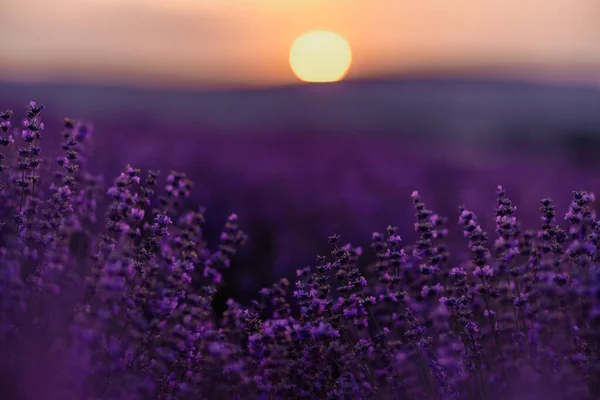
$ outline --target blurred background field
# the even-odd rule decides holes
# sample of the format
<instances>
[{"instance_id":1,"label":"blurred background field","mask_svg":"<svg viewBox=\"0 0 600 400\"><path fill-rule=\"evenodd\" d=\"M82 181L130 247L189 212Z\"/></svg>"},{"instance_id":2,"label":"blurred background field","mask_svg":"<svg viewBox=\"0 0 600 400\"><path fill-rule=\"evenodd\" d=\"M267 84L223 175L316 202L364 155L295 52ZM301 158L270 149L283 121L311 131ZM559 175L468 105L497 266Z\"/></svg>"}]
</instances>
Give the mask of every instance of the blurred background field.
<instances>
[{"instance_id":1,"label":"blurred background field","mask_svg":"<svg viewBox=\"0 0 600 400\"><path fill-rule=\"evenodd\" d=\"M482 4L471 0L415 2L393 1L210 1L142 1L6 0L0 19L0 109L13 108L18 116L30 99L46 105L44 146L58 140L63 116L89 120L95 127L93 170L104 174L107 183L128 163L136 167L184 171L196 184L188 207L207 206L208 238L214 242L228 213L237 212L250 239L233 267L231 290L244 298L263 285L308 263L327 249L327 235L341 233L343 240L367 246L372 232L396 224L404 237L413 238L410 193L418 189L427 205L455 223L460 203L477 212L485 226L491 227L496 185L503 184L518 207L518 215L528 227L538 226L539 199L548 195L555 199L562 215L573 189L598 190L600 182L600 43L600 4L592 0L508 1ZM329 29L345 36L353 50L353 63L345 80L330 84L299 84L289 69L287 53L295 37L313 29Z\"/></svg>"}]
</instances>

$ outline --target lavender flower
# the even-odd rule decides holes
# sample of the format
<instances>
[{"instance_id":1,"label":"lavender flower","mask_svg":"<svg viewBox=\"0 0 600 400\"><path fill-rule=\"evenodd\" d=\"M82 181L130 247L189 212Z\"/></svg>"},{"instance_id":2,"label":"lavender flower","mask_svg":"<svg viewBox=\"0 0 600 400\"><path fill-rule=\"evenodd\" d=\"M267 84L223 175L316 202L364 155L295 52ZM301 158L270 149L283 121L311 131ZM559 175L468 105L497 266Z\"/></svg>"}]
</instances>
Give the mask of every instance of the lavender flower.
<instances>
[{"instance_id":1,"label":"lavender flower","mask_svg":"<svg viewBox=\"0 0 600 400\"><path fill-rule=\"evenodd\" d=\"M243 219L231 213L213 244L205 235L205 208L190 208L193 183L185 173L171 171L162 184L158 170L144 172L127 164L109 187L86 169L94 134L91 125L65 118L61 152L55 155L39 146L52 138L41 119L43 106L30 102L19 132L12 126L12 111L0 112L0 370L0 390L8 399L156 399L160 400L235 399L519 399L524 390L550 390L562 398L600 399L600 223L593 208L594 194L576 190L564 220L556 222L556 208L548 198L541 199L541 226L537 229L522 229L513 203L502 187L498 187L493 232L489 234L473 212L461 206L456 230L463 235L463 249L451 247L449 220L428 209L417 191L411 194L416 222L411 225L417 240L405 243L407 230L392 225L371 235L371 254L333 234L327 238L331 252L259 291L251 302L228 298L224 312L216 312L214 304L243 259L240 249L247 241ZM8 379L16 385L3 387Z\"/></svg>"}]
</instances>

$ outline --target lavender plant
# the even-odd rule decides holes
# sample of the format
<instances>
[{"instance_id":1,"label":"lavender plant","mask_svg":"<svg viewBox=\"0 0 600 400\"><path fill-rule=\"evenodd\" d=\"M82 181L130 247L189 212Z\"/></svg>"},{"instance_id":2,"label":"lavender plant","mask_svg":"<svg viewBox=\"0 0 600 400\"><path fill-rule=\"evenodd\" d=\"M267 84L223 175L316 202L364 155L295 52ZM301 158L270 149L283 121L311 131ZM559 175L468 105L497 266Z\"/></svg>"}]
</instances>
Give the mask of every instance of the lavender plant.
<instances>
[{"instance_id":1,"label":"lavender plant","mask_svg":"<svg viewBox=\"0 0 600 400\"><path fill-rule=\"evenodd\" d=\"M214 248L203 239L204 210L185 207L193 184L184 173L171 172L161 184L160 173L127 166L109 187L85 168L92 146L93 131L91 125L65 118L61 154L52 163L40 150L45 137L41 106L31 101L20 126L13 127L13 111L0 112L0 228L0 388L4 399L129 399L188 400L209 399L508 399L561 398L600 399L600 224L593 209L594 194L576 190L561 228L551 199L541 199L541 226L525 231L517 220L516 208L502 187L498 187L494 238L489 238L474 213L461 206L456 216L467 252L447 246L448 220L428 209L416 191L412 195L418 240L406 245L393 225L371 237L372 262L365 262L362 248L343 243L339 235L329 236L330 253L261 291L249 305L230 299L222 315L213 310L214 297L224 288L223 272L234 267L232 260L247 239L235 214L230 215Z\"/></svg>"}]
</instances>

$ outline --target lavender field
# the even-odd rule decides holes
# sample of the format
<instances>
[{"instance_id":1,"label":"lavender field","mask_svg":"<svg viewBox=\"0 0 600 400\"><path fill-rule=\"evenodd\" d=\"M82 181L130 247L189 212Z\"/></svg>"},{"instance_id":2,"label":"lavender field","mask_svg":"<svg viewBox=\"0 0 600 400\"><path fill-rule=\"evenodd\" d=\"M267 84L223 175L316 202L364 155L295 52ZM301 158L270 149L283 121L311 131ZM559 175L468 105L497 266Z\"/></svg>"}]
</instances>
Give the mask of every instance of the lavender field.
<instances>
[{"instance_id":1,"label":"lavender field","mask_svg":"<svg viewBox=\"0 0 600 400\"><path fill-rule=\"evenodd\" d=\"M325 248L324 237L335 232L343 232L345 240L365 244L373 232L394 222L406 236L413 235L410 193L418 189L437 212L455 221L459 205L466 204L478 212L485 227L493 223L493 199L496 185L503 184L519 208L519 216L528 225L537 223L538 200L548 195L556 200L560 211L566 209L573 188L596 190L600 176L596 154L600 149L600 91L587 88L545 86L540 84L442 80L437 81L369 82L326 89L299 88L284 90L193 94L109 89L97 90L72 87L63 88L5 85L5 101L11 105L25 104L31 96L54 102L56 109L47 109L46 125L57 135L64 114L72 111L94 123L96 133L90 167L108 178L117 174L128 163L138 168L185 171L194 182L190 204L208 207L208 237L217 239L221 221L231 212L239 213L251 238L241 253L256 269L235 271L229 280L252 293L274 277L287 276ZM308 106L310 98L323 103L317 108ZM335 107L336 98L347 105Z\"/></svg>"},{"instance_id":2,"label":"lavender field","mask_svg":"<svg viewBox=\"0 0 600 400\"><path fill-rule=\"evenodd\" d=\"M450 124L445 129L439 115L430 116L439 125L424 125L411 120L372 120L373 135L368 135L368 120L354 130L335 124L309 127L287 121L250 127L246 132L239 126L203 122L186 113L139 111L99 109L97 121L91 108L78 107L79 115L61 115L62 107L45 100L43 109L5 94L0 109L14 108L14 117L4 113L2 218L5 222L0 249L2 272L0 285L3 344L0 377L8 400L59 399L335 399L390 398L473 399L600 398L597 250L600 225L592 209L600 183L596 122L591 111L597 96L560 116L544 105L531 119L507 114L481 127L483 137L472 136L477 125ZM65 116L90 120L93 130L80 122L62 121ZM460 134L443 137L454 126ZM405 128L389 134L395 123ZM538 132L549 126L547 138Z\"/></svg>"}]
</instances>

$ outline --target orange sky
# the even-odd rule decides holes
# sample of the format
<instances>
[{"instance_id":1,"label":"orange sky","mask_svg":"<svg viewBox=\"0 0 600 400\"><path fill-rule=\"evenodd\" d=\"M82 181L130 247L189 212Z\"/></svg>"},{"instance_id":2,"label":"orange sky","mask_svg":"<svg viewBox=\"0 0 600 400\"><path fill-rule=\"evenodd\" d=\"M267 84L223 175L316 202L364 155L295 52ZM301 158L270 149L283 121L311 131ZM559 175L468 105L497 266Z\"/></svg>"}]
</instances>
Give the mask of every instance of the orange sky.
<instances>
[{"instance_id":1,"label":"orange sky","mask_svg":"<svg viewBox=\"0 0 600 400\"><path fill-rule=\"evenodd\" d=\"M0 14L0 80L71 80L175 86L216 84L251 85L285 84L296 81L288 65L288 49L297 36L314 29L332 30L344 36L352 45L354 62L348 77L374 76L426 70L455 70L477 68L558 71L572 74L600 72L600 0L238 0L4 0Z\"/></svg>"}]
</instances>

